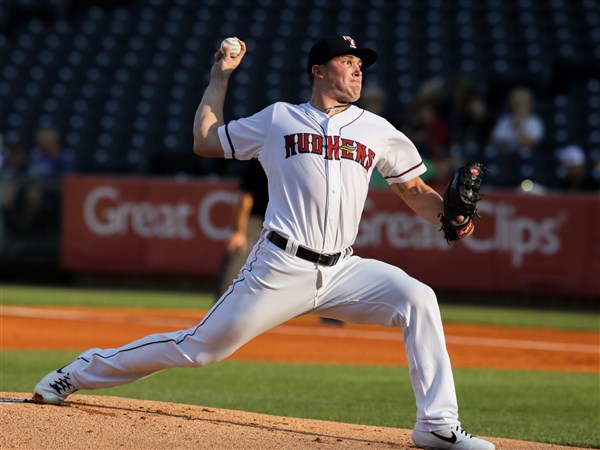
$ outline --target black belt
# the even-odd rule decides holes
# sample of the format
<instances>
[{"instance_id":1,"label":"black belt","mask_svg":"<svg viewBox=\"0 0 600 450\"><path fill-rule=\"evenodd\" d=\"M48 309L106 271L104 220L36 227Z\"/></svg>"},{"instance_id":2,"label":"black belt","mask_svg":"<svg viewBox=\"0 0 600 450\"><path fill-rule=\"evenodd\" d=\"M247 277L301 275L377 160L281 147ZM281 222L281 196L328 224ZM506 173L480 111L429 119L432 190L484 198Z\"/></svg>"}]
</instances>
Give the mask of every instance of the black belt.
<instances>
[{"instance_id":1,"label":"black belt","mask_svg":"<svg viewBox=\"0 0 600 450\"><path fill-rule=\"evenodd\" d=\"M322 265L327 266L332 266L336 264L341 256L341 252L333 254L318 253L299 245L295 255L302 259ZM287 248L288 239L280 235L274 231L270 231L267 236L267 238L278 247L284 250Z\"/></svg>"}]
</instances>

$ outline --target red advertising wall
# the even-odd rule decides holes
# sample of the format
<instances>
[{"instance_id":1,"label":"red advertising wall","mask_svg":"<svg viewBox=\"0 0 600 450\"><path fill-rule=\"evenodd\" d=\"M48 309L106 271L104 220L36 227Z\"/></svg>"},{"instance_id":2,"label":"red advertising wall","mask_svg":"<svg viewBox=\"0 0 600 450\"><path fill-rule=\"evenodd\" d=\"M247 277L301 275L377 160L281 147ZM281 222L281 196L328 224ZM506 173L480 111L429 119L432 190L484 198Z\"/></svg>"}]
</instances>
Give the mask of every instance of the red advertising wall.
<instances>
[{"instance_id":1,"label":"red advertising wall","mask_svg":"<svg viewBox=\"0 0 600 450\"><path fill-rule=\"evenodd\" d=\"M435 288L490 292L541 293L600 297L600 198L596 196L545 195L539 196L500 193L488 194L479 206L481 217L477 221L476 234L468 239L448 245L437 228L423 221L410 211L388 190L375 189L369 195L355 247L355 254L379 259L398 266ZM62 263L67 270L146 274L187 274L203 276L216 276L222 258L237 187L231 183L199 181L178 182L169 180L90 177L74 176L66 179L63 204Z\"/></svg>"},{"instance_id":2,"label":"red advertising wall","mask_svg":"<svg viewBox=\"0 0 600 450\"><path fill-rule=\"evenodd\" d=\"M223 242L228 237L232 214L232 207L236 198L236 185L231 183L197 182L193 181L183 182L153 179L85 177L73 176L65 180L64 188L61 262L64 268L75 271L79 270L139 274L181 274L216 275L223 253Z\"/></svg>"},{"instance_id":3,"label":"red advertising wall","mask_svg":"<svg viewBox=\"0 0 600 450\"><path fill-rule=\"evenodd\" d=\"M411 275L437 288L489 292L543 293L600 296L600 196L562 195L563 194L539 196L510 193L487 194L478 207L481 218L476 219L476 234L449 246L439 231L400 205L391 192L378 190L370 193L360 230L355 246L355 254L381 259L404 269Z\"/></svg>"}]
</instances>

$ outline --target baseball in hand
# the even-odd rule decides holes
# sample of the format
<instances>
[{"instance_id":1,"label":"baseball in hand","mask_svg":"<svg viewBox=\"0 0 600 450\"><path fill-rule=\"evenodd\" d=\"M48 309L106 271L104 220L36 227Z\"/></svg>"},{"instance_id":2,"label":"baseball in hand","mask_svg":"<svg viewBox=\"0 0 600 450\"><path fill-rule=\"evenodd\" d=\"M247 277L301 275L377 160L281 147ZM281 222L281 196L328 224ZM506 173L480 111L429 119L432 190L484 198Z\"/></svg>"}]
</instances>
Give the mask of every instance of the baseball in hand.
<instances>
[{"instance_id":1,"label":"baseball in hand","mask_svg":"<svg viewBox=\"0 0 600 450\"><path fill-rule=\"evenodd\" d=\"M233 57L237 56L241 51L241 46L238 39L234 37L229 37L225 39L224 39L221 44L221 50L224 54L224 48L225 46L229 47L230 51L230 56Z\"/></svg>"}]
</instances>

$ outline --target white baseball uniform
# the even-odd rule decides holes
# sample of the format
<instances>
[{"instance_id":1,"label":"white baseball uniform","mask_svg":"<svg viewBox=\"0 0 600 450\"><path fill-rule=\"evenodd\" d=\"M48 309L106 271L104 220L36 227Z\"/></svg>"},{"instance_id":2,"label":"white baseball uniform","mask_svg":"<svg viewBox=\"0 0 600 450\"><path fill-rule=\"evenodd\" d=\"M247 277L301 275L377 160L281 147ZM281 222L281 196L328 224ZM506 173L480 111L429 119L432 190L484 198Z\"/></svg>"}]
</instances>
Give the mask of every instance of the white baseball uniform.
<instances>
[{"instance_id":1,"label":"white baseball uniform","mask_svg":"<svg viewBox=\"0 0 600 450\"><path fill-rule=\"evenodd\" d=\"M68 366L72 383L80 389L104 388L129 382L170 367L200 367L224 359L253 337L296 316L309 313L350 322L395 326L401 328L418 410L415 430L428 431L459 424L454 383L435 294L429 287L389 264L352 255L351 246L356 238L372 172L376 166L389 183L405 182L423 173L425 168L413 144L383 118L354 106L330 117L308 104L295 105L279 102L250 117L232 121L218 129L218 133L226 158L247 159L258 157L268 177L270 199L261 236L238 277L196 327L176 332L151 335L117 349L90 349ZM317 257L327 265L302 259L308 254Z\"/></svg>"}]
</instances>

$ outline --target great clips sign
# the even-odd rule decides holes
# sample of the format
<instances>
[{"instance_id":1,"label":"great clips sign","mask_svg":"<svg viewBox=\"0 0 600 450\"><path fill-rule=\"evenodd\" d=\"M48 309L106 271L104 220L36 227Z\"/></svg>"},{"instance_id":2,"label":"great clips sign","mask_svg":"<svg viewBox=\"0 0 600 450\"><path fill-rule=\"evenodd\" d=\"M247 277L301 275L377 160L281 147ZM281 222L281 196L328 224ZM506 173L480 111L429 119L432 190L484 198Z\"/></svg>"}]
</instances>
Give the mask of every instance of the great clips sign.
<instances>
[{"instance_id":1,"label":"great clips sign","mask_svg":"<svg viewBox=\"0 0 600 450\"><path fill-rule=\"evenodd\" d=\"M62 232L62 264L66 269L126 273L146 274L159 273L216 275L223 252L223 243L228 236L232 215L232 208L236 200L236 184L201 182L179 182L168 180L86 177L70 177L65 180L64 189Z\"/></svg>"},{"instance_id":2,"label":"great clips sign","mask_svg":"<svg viewBox=\"0 0 600 450\"><path fill-rule=\"evenodd\" d=\"M536 196L507 193L487 194L479 204L480 218L476 219L476 230L473 236L449 246L438 229L425 222L396 201L393 194L379 190L370 193L354 252L362 256L382 259L404 269L411 275L437 288L490 292L546 293L600 296L600 197L591 195L558 195Z\"/></svg>"},{"instance_id":3,"label":"great clips sign","mask_svg":"<svg viewBox=\"0 0 600 450\"><path fill-rule=\"evenodd\" d=\"M369 194L355 248L356 255L380 259L400 267L410 274L436 288L488 292L544 293L600 296L600 199L596 196L521 196L510 193L486 195L479 206L481 217L477 221L475 236L449 246L437 228L423 221L410 211L388 190L376 189ZM222 257L236 198L236 186L232 183L196 181L180 182L168 180L88 177L70 177L65 181L63 215L62 263L66 269L120 273L153 274L186 274L212 277L217 274Z\"/></svg>"}]
</instances>

